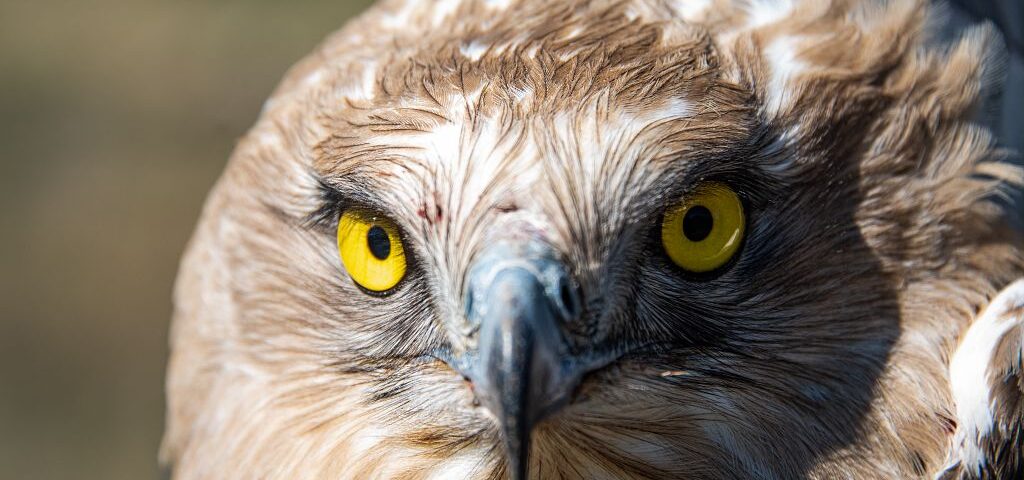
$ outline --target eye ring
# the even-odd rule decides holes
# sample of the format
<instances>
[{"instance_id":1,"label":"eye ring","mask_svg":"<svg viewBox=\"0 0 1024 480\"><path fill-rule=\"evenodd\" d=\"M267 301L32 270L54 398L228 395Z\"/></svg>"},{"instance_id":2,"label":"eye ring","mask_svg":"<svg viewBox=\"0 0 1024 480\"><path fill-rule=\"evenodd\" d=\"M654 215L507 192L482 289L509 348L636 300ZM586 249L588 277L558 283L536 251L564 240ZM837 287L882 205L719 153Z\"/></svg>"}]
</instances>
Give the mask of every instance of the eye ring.
<instances>
[{"instance_id":1,"label":"eye ring","mask_svg":"<svg viewBox=\"0 0 1024 480\"><path fill-rule=\"evenodd\" d=\"M366 292L375 295L385 295L398 285L405 276L408 268L404 245L398 228L393 221L381 215L363 210L354 209L345 211L339 216L337 234L337 246L342 264L356 285Z\"/></svg>"},{"instance_id":2,"label":"eye ring","mask_svg":"<svg viewBox=\"0 0 1024 480\"><path fill-rule=\"evenodd\" d=\"M711 181L700 184L676 204L667 209L662 220L661 235L663 249L674 264L688 272L702 274L717 270L727 264L736 254L745 236L746 220L742 201L732 188L723 183Z\"/></svg>"}]
</instances>

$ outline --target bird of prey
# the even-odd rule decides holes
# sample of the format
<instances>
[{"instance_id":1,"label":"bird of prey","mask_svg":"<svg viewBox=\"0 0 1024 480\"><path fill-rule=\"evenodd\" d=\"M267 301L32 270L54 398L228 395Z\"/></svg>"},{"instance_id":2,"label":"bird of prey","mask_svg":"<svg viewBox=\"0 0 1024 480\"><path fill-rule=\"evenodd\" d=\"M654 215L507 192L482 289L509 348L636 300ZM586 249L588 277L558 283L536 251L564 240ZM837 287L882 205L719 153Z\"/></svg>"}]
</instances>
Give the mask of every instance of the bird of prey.
<instances>
[{"instance_id":1,"label":"bird of prey","mask_svg":"<svg viewBox=\"0 0 1024 480\"><path fill-rule=\"evenodd\" d=\"M168 411L162 458L177 479L474 479L675 478L698 479L909 479L1022 478L1022 339L1024 335L1024 242L1006 219L1015 212L1005 199L1022 178L983 123L987 99L999 86L1002 44L992 27L976 25L947 43L932 35L943 14L922 0L384 0L340 30L289 72L231 158L204 210L177 281L167 384Z\"/></svg>"}]
</instances>

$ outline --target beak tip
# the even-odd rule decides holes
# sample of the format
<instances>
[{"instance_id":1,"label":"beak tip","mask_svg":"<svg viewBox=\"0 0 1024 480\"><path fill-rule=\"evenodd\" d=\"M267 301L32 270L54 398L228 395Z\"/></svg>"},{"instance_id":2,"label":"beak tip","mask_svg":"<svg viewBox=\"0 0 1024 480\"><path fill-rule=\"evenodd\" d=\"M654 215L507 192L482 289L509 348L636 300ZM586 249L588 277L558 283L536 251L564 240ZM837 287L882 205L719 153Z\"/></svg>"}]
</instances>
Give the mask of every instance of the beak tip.
<instances>
[{"instance_id":1,"label":"beak tip","mask_svg":"<svg viewBox=\"0 0 1024 480\"><path fill-rule=\"evenodd\" d=\"M568 288L572 283L563 265L547 256L532 258L507 257L506 252L500 250L479 261L470 276L465 307L468 322L477 328L476 354L469 376L476 385L481 405L496 418L507 456L508 479L525 480L528 476L532 428L541 418L563 402L567 385L572 383L575 376L562 326L564 322L579 314L578 301L575 290Z\"/></svg>"},{"instance_id":2,"label":"beak tip","mask_svg":"<svg viewBox=\"0 0 1024 480\"><path fill-rule=\"evenodd\" d=\"M508 456L510 477L514 480L527 480L528 456L529 445L522 445L518 452L513 452L509 448L509 458Z\"/></svg>"}]
</instances>

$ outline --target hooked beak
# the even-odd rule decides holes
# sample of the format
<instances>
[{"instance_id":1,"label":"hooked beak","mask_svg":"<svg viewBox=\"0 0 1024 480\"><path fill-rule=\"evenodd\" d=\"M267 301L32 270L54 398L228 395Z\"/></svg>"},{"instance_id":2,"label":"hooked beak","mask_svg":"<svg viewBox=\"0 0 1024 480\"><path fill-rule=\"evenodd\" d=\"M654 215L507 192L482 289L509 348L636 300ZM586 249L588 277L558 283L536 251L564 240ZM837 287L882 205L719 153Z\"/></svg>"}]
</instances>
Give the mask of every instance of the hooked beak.
<instances>
[{"instance_id":1,"label":"hooked beak","mask_svg":"<svg viewBox=\"0 0 1024 480\"><path fill-rule=\"evenodd\" d=\"M535 424L567 402L581 375L580 370L571 357L563 330L565 323L574 320L581 309L577 289L561 263L544 247L529 244L517 246L499 245L485 252L470 271L467 310L469 323L478 329L478 349L467 373L482 404L497 420L504 441L513 479L526 479L531 432Z\"/></svg>"}]
</instances>

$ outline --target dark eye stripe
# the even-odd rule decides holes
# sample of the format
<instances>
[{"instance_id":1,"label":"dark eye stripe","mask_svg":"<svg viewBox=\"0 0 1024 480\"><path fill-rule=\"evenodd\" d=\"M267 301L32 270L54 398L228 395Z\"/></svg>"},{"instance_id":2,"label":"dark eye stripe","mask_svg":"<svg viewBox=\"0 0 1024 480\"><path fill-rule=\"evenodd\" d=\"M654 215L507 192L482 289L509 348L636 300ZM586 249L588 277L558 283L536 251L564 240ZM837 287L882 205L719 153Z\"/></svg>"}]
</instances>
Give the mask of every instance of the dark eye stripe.
<instances>
[{"instance_id":1,"label":"dark eye stripe","mask_svg":"<svg viewBox=\"0 0 1024 480\"><path fill-rule=\"evenodd\" d=\"M390 256L391 250L391 245L389 237L386 231L380 226L375 225L371 227L367 233L367 237L368 247L373 256L380 260L385 260Z\"/></svg>"}]
</instances>

